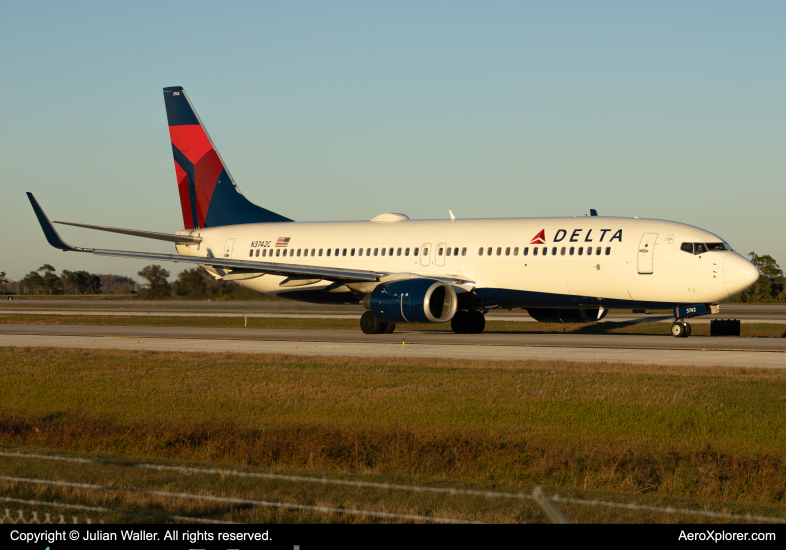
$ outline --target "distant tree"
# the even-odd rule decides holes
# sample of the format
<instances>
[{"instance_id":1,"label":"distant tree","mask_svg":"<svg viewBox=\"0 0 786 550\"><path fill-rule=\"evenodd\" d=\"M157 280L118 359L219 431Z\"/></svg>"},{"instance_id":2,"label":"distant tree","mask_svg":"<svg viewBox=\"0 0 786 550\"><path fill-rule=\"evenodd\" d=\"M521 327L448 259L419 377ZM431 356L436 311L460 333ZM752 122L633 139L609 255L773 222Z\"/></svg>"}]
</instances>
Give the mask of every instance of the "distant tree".
<instances>
[{"instance_id":1,"label":"distant tree","mask_svg":"<svg viewBox=\"0 0 786 550\"><path fill-rule=\"evenodd\" d=\"M9 281L6 276L5 272L0 271L0 292L6 293L6 286L5 286Z\"/></svg>"},{"instance_id":2,"label":"distant tree","mask_svg":"<svg viewBox=\"0 0 786 550\"><path fill-rule=\"evenodd\" d=\"M781 302L786 301L784 295L784 276L783 271L772 257L768 255L759 256L754 252L749 253L750 260L758 269L760 273L759 280L752 286L741 293L733 299L733 301L748 302Z\"/></svg>"},{"instance_id":3,"label":"distant tree","mask_svg":"<svg viewBox=\"0 0 786 550\"><path fill-rule=\"evenodd\" d=\"M36 271L41 273L43 291L49 294L55 294L59 292L61 288L61 280L55 273L56 269L50 264L45 264L40 267Z\"/></svg>"},{"instance_id":4,"label":"distant tree","mask_svg":"<svg viewBox=\"0 0 786 550\"><path fill-rule=\"evenodd\" d=\"M159 265L150 265L138 272L139 276L148 281L148 288L144 289L139 295L143 298L165 298L171 296L171 287L167 279L171 274Z\"/></svg>"},{"instance_id":5,"label":"distant tree","mask_svg":"<svg viewBox=\"0 0 786 550\"><path fill-rule=\"evenodd\" d=\"M218 282L203 269L199 267L187 269L179 274L174 284L175 295L197 299L202 299L211 298L218 293Z\"/></svg>"},{"instance_id":6,"label":"distant tree","mask_svg":"<svg viewBox=\"0 0 786 550\"><path fill-rule=\"evenodd\" d=\"M28 294L37 294L42 292L44 288L44 279L37 271L32 271L24 276L19 283L19 293Z\"/></svg>"}]
</instances>

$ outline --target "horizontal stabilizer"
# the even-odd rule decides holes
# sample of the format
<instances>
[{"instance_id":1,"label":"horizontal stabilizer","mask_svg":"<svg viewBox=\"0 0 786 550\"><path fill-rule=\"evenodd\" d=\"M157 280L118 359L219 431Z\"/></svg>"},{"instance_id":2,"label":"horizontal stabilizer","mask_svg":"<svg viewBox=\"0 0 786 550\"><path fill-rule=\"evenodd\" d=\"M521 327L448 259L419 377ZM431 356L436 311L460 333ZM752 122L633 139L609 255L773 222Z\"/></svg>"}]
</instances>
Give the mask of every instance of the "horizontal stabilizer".
<instances>
[{"instance_id":1,"label":"horizontal stabilizer","mask_svg":"<svg viewBox=\"0 0 786 550\"><path fill-rule=\"evenodd\" d=\"M103 231L164 241L185 244L199 244L203 238L186 235L170 234L146 231L115 228L102 226L83 224L68 222L54 221L53 223L73 226Z\"/></svg>"}]
</instances>

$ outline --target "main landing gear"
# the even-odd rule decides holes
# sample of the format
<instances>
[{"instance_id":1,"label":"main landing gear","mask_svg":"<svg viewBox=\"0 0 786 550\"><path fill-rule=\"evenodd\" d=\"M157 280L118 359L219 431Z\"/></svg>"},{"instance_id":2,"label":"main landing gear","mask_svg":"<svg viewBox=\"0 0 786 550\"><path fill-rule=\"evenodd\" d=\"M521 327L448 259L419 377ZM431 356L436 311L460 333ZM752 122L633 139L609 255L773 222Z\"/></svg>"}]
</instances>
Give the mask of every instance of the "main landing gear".
<instances>
[{"instance_id":1,"label":"main landing gear","mask_svg":"<svg viewBox=\"0 0 786 550\"><path fill-rule=\"evenodd\" d=\"M686 338L690 336L691 332L691 327L688 323L680 319L676 319L671 328L671 332L674 337L681 338Z\"/></svg>"},{"instance_id":2,"label":"main landing gear","mask_svg":"<svg viewBox=\"0 0 786 550\"><path fill-rule=\"evenodd\" d=\"M360 322L361 330L366 334L380 334L384 333L386 334L394 332L396 325L392 323L381 323L369 310L362 315Z\"/></svg>"},{"instance_id":3,"label":"main landing gear","mask_svg":"<svg viewBox=\"0 0 786 550\"><path fill-rule=\"evenodd\" d=\"M485 325L485 317L483 313L477 310L469 311L459 310L456 313L451 321L451 327L456 334L475 334L483 332Z\"/></svg>"}]
</instances>

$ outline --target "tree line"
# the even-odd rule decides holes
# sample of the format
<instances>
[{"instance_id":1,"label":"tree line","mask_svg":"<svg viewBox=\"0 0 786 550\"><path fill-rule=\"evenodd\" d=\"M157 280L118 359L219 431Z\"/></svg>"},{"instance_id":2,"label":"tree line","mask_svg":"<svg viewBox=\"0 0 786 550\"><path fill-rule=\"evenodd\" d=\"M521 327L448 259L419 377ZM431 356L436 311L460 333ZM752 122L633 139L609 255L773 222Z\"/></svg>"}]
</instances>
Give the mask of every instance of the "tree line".
<instances>
[{"instance_id":1,"label":"tree line","mask_svg":"<svg viewBox=\"0 0 786 550\"><path fill-rule=\"evenodd\" d=\"M169 282L170 272L159 265L149 265L138 272L139 277L147 283L140 284L131 278L120 275L108 274L92 274L86 271L75 271L63 270L58 276L56 268L49 264L45 264L38 269L27 274L20 281L10 281L4 272L0 272L0 291L4 294L33 295L77 295L100 294L131 294L143 299L187 298L192 299L258 299L260 295L233 283L215 279L202 268L196 267L185 270L178 275L173 283Z\"/></svg>"}]
</instances>

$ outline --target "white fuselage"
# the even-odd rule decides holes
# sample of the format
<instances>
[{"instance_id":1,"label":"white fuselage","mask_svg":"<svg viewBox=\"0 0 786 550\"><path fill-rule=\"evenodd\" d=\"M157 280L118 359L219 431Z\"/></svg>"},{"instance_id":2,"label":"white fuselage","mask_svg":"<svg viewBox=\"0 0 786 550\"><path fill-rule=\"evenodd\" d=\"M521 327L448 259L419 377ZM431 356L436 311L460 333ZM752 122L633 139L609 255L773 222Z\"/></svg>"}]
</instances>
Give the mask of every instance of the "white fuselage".
<instances>
[{"instance_id":1,"label":"white fuselage","mask_svg":"<svg viewBox=\"0 0 786 550\"><path fill-rule=\"evenodd\" d=\"M575 306L670 306L695 303L717 303L741 291L757 281L759 273L749 261L730 249L695 254L681 250L682 243L725 243L719 236L687 224L651 219L600 217L457 220L406 220L394 222L300 222L248 224L193 230L204 239L200 245L177 245L179 254L366 270L389 274L412 274L424 277L449 277L474 282L473 292L486 304L516 307L557 307L569 296ZM266 275L237 283L263 293L300 299L294 293L330 288L330 292L350 291L325 281L294 288L280 285L286 277ZM535 242L541 231L544 237Z\"/></svg>"}]
</instances>

